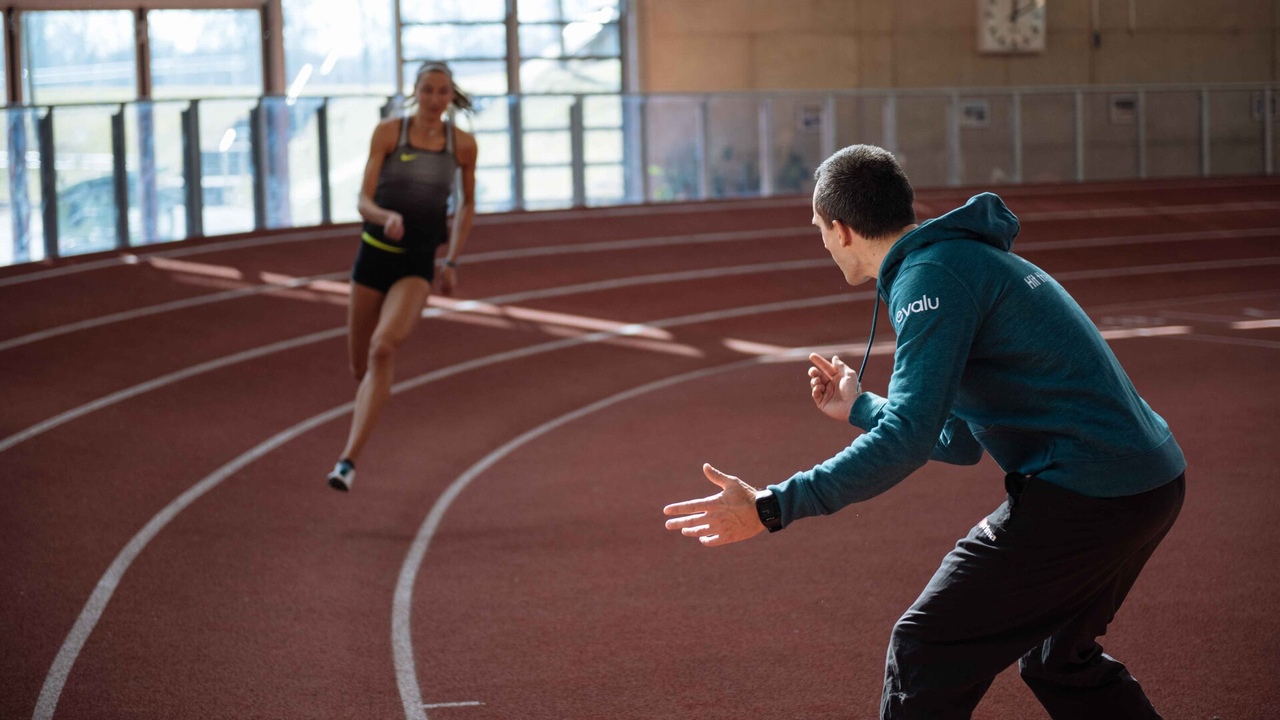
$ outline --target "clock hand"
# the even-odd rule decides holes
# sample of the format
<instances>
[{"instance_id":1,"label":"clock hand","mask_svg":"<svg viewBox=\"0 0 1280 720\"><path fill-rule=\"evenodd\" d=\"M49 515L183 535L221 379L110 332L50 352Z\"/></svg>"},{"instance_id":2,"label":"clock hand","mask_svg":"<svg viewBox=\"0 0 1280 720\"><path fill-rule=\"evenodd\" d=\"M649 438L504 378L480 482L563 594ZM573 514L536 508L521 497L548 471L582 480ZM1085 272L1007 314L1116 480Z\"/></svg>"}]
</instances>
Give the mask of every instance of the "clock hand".
<instances>
[{"instance_id":1,"label":"clock hand","mask_svg":"<svg viewBox=\"0 0 1280 720\"><path fill-rule=\"evenodd\" d=\"M1020 5L1015 1L1011 15L1010 22L1015 22L1023 15L1038 9L1043 5L1043 0L1030 0L1024 5Z\"/></svg>"}]
</instances>

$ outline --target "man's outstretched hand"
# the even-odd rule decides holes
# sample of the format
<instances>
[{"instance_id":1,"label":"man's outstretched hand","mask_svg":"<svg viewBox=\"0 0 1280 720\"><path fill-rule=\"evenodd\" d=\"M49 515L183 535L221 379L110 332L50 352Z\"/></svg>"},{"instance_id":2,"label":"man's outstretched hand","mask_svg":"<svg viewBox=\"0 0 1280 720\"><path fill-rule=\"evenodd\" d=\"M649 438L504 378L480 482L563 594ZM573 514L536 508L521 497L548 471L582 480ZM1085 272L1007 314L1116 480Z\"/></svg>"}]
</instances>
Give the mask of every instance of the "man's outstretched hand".
<instances>
[{"instance_id":1,"label":"man's outstretched hand","mask_svg":"<svg viewBox=\"0 0 1280 720\"><path fill-rule=\"evenodd\" d=\"M704 464L703 470L708 480L722 488L721 492L708 497L668 505L664 509L664 515L679 516L666 521L665 525L668 530L679 530L682 535L698 538L704 546L718 546L748 539L765 530L757 512L755 502L756 490L736 477L726 475L708 464Z\"/></svg>"},{"instance_id":2,"label":"man's outstretched hand","mask_svg":"<svg viewBox=\"0 0 1280 720\"><path fill-rule=\"evenodd\" d=\"M835 355L830 361L815 353L810 355L809 359L813 365L808 372L810 378L811 396L818 409L831 418L848 423L851 408L859 393L856 373Z\"/></svg>"}]
</instances>

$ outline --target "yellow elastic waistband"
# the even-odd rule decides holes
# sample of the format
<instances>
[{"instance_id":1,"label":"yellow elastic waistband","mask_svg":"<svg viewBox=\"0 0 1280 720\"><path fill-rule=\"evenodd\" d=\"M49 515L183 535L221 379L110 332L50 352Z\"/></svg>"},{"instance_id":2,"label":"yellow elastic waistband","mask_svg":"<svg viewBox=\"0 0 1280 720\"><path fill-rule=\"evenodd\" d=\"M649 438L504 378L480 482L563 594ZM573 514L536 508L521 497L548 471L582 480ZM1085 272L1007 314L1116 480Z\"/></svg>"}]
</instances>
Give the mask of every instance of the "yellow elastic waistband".
<instances>
[{"instance_id":1,"label":"yellow elastic waistband","mask_svg":"<svg viewBox=\"0 0 1280 720\"><path fill-rule=\"evenodd\" d=\"M406 249L402 247L398 247L384 242L376 238L367 232L362 232L362 240L372 246L385 251L400 254L406 253Z\"/></svg>"}]
</instances>

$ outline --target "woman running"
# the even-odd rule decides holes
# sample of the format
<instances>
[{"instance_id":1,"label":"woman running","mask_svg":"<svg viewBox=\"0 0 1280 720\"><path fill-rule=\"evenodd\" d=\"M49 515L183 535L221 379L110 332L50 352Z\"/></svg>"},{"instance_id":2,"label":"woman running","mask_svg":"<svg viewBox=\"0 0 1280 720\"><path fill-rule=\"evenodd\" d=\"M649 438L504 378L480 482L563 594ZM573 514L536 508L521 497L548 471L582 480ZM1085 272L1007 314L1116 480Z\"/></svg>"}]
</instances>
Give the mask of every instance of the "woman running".
<instances>
[{"instance_id":1,"label":"woman running","mask_svg":"<svg viewBox=\"0 0 1280 720\"><path fill-rule=\"evenodd\" d=\"M433 278L439 293L450 296L456 284L457 263L474 219L475 169L478 151L474 137L444 120L445 109L471 110L470 98L457 87L446 64L429 61L420 67L415 82L416 109L405 116L382 121L374 131L358 203L359 212L365 221L360 245L353 269L349 310L349 349L352 372L358 382L352 426L338 463L328 477L329 486L347 492L355 479L355 464L391 392L395 351L413 329L432 290ZM451 232L447 218L455 173L462 170L462 200L454 215ZM438 248L448 242L439 277L434 276Z\"/></svg>"}]
</instances>

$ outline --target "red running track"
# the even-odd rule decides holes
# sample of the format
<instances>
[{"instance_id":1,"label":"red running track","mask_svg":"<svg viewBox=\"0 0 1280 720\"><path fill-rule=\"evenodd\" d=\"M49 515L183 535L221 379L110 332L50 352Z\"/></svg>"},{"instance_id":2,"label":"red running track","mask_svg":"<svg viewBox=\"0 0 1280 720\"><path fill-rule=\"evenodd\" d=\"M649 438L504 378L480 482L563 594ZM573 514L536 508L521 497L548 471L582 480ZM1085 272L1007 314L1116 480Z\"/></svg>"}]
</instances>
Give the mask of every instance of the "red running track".
<instances>
[{"instance_id":1,"label":"red running track","mask_svg":"<svg viewBox=\"0 0 1280 720\"><path fill-rule=\"evenodd\" d=\"M322 480L346 434L352 390L345 359L343 278L356 242L349 227L197 244L0 270L0 457L6 469L0 541L0 718L634 718L875 717L888 631L956 540L1002 499L1001 473L989 460L969 469L931 464L880 498L743 544L711 551L662 529L661 505L712 491L698 469L705 460L760 486L829 457L856 432L820 417L808 401L804 362L760 354L785 348L836 346L855 356L868 328L869 294L845 287L809 224L806 201L777 201L488 217L475 231L459 290L476 303L436 303L398 358L400 388L368 449L351 495L329 492ZM1025 224L1017 249L1063 281L1104 331L1143 395L1170 422L1190 460L1187 506L1102 642L1136 674L1167 718L1280 718L1280 573L1272 521L1280 511L1280 452L1275 443L1280 315L1280 181L1236 179L1011 189L1002 194ZM975 718L1045 718L1012 670L998 678ZM939 214L968 196L960 190L921 193L921 215ZM892 359L884 353L871 359L868 384L883 391Z\"/></svg>"}]
</instances>

